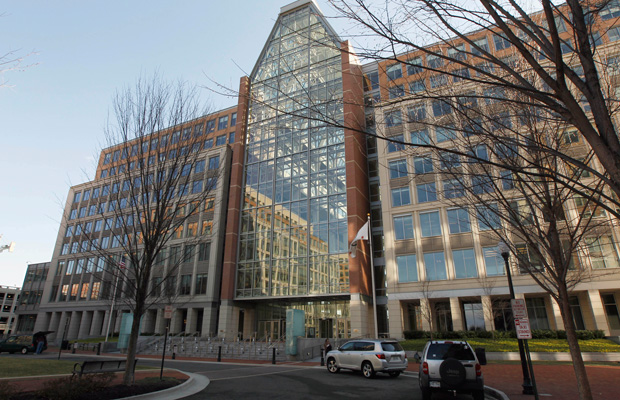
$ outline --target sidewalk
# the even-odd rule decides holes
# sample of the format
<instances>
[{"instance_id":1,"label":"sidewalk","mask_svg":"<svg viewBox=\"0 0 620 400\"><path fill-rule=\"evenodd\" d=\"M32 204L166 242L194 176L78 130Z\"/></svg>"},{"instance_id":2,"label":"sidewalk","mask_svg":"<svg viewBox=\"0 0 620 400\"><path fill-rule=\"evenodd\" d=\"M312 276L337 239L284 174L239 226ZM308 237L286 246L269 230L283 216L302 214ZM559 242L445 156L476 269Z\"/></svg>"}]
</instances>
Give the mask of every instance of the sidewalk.
<instances>
[{"instance_id":1,"label":"sidewalk","mask_svg":"<svg viewBox=\"0 0 620 400\"><path fill-rule=\"evenodd\" d=\"M566 400L578 399L578 391L573 366L566 364L560 365L538 364L534 363L533 368L539 395L541 399L548 398ZM521 385L523 381L522 369L520 364L501 364L493 363L482 367L486 385L501 391L507 395L510 400L534 400L534 395L523 395ZM586 366L588 376L594 400L616 400L620 398L618 383L620 379L620 365L616 366Z\"/></svg>"}]
</instances>

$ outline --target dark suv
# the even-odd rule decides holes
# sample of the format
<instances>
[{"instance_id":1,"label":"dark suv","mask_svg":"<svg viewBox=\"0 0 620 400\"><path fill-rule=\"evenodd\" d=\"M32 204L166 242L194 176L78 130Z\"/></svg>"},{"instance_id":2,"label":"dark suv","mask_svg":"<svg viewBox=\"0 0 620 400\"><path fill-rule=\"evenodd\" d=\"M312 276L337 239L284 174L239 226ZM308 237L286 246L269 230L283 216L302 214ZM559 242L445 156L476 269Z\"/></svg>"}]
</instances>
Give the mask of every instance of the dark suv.
<instances>
[{"instance_id":1,"label":"dark suv","mask_svg":"<svg viewBox=\"0 0 620 400\"><path fill-rule=\"evenodd\" d=\"M471 394L475 400L484 400L484 383L481 366L486 364L486 357L483 349L472 350L471 346L466 341L430 341L426 344L421 357L415 357L420 360L419 383L423 400L430 400L433 391L448 391Z\"/></svg>"}]
</instances>

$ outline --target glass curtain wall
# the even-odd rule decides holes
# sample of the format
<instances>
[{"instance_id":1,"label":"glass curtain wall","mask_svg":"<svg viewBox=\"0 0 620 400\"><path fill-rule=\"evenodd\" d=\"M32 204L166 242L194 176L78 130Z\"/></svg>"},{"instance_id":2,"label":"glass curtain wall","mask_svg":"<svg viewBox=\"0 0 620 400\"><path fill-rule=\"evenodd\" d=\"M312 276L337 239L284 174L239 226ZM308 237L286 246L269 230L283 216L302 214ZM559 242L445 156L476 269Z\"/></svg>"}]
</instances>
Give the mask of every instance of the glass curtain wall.
<instances>
[{"instance_id":1,"label":"glass curtain wall","mask_svg":"<svg viewBox=\"0 0 620 400\"><path fill-rule=\"evenodd\" d=\"M338 39L332 36L320 14L310 5L280 16L251 78L251 95L247 129L243 205L236 282L236 299L247 298L342 294L349 292L347 240L344 130L333 126L332 122L343 125L341 54Z\"/></svg>"}]
</instances>

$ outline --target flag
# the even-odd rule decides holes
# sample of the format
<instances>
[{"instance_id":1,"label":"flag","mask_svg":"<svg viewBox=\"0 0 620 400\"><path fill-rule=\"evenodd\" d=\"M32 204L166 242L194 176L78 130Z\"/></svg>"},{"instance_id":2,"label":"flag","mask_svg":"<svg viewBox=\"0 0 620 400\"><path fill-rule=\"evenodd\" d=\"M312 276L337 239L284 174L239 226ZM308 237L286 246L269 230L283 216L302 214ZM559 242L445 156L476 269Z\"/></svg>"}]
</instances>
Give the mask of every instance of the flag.
<instances>
[{"instance_id":1,"label":"flag","mask_svg":"<svg viewBox=\"0 0 620 400\"><path fill-rule=\"evenodd\" d=\"M123 256L122 255L119 263L119 267L122 269L124 269L126 265L125 262L125 257Z\"/></svg>"},{"instance_id":2,"label":"flag","mask_svg":"<svg viewBox=\"0 0 620 400\"><path fill-rule=\"evenodd\" d=\"M352 258L356 257L357 246L359 241L362 240L368 240L369 238L369 230L368 228L369 222L366 222L358 232L356 236L350 245L349 253Z\"/></svg>"}]
</instances>

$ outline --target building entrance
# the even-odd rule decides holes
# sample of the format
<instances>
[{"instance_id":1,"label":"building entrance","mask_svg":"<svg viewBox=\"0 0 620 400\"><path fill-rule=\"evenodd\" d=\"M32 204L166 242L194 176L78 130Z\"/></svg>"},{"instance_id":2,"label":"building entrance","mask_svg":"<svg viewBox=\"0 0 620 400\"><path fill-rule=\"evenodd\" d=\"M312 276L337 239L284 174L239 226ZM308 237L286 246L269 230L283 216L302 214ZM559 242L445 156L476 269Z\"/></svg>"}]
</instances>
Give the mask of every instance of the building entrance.
<instances>
[{"instance_id":1,"label":"building entrance","mask_svg":"<svg viewBox=\"0 0 620 400\"><path fill-rule=\"evenodd\" d=\"M275 340L279 340L284 337L284 333L285 325L284 320L269 320L265 321L258 321L258 328L259 338L269 339L273 341Z\"/></svg>"}]
</instances>

